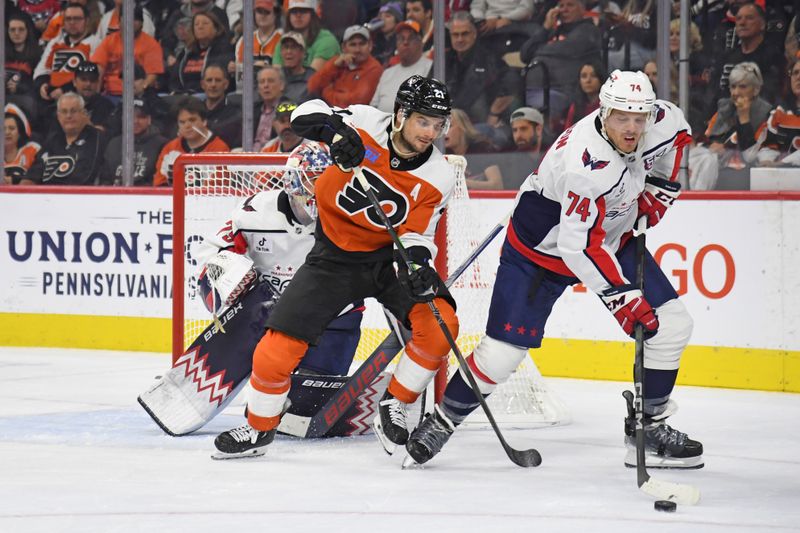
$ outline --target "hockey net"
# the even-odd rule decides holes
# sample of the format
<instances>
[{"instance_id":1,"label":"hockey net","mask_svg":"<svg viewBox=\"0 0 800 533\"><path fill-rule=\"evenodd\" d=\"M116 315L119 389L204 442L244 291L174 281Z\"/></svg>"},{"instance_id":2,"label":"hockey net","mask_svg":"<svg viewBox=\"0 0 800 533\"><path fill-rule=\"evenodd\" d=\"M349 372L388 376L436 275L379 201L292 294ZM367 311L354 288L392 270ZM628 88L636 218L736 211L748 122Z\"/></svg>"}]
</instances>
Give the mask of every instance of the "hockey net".
<instances>
[{"instance_id":1,"label":"hockey net","mask_svg":"<svg viewBox=\"0 0 800 533\"><path fill-rule=\"evenodd\" d=\"M223 154L193 154L180 156L174 165L173 208L174 278L173 301L173 360L181 354L212 320L198 295L197 277L202 267L193 254L205 236L217 231L236 206L246 198L261 190L280 187L287 154L256 154L227 153ZM528 356L508 382L500 386L489 398L489 404L497 421L509 427L533 427L568 423L568 411L547 385L532 359ZM465 162L463 158L447 156L457 175L456 189L437 233L439 253L436 266L443 278L456 269L483 239L492 225L483 228L475 222L479 219L475 202L469 199L464 176ZM457 302L460 328L457 344L465 357L470 354L483 334L498 260L497 255L484 253L480 255L449 289ZM368 300L362 327L362 333L354 364L366 359L390 332L381 308L374 300ZM479 427L487 422L477 411L467 421ZM456 371L458 364L452 353L449 362L449 373ZM440 378L437 382L439 394L445 380Z\"/></svg>"}]
</instances>

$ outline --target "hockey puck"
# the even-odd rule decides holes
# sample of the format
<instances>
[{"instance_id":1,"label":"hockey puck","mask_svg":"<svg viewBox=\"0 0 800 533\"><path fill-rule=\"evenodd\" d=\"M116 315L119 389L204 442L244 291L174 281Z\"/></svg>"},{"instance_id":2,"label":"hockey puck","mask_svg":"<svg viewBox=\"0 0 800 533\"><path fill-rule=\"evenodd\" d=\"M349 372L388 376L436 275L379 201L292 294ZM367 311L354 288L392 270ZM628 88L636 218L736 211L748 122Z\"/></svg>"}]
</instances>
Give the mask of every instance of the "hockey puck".
<instances>
[{"instance_id":1,"label":"hockey puck","mask_svg":"<svg viewBox=\"0 0 800 533\"><path fill-rule=\"evenodd\" d=\"M675 512L677 505L675 502L667 500L659 500L654 503L654 507L656 511L671 512Z\"/></svg>"}]
</instances>

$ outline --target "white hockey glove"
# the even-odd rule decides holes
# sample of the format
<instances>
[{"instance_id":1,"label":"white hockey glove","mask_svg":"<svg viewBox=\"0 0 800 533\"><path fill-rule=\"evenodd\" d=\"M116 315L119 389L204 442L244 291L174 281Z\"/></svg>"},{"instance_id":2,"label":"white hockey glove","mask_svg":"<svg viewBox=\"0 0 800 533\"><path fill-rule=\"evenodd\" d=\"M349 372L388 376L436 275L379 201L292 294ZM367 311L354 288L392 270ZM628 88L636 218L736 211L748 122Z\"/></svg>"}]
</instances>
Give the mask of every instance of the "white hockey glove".
<instances>
[{"instance_id":1,"label":"white hockey glove","mask_svg":"<svg viewBox=\"0 0 800 533\"><path fill-rule=\"evenodd\" d=\"M209 259L201 278L205 275L210 294L204 294L204 302L211 312L216 314L235 303L241 295L245 293L255 280L257 276L253 260L245 255L223 250Z\"/></svg>"}]
</instances>

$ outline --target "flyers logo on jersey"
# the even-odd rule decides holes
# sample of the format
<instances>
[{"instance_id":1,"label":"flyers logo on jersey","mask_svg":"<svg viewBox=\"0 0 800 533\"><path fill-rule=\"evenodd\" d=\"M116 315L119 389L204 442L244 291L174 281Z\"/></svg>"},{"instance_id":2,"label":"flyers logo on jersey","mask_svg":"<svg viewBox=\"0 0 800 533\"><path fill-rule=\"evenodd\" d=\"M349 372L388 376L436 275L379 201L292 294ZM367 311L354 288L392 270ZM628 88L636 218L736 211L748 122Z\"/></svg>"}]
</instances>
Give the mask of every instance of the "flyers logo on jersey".
<instances>
[{"instance_id":1,"label":"flyers logo on jersey","mask_svg":"<svg viewBox=\"0 0 800 533\"><path fill-rule=\"evenodd\" d=\"M587 149L585 149L582 155L582 160L584 167L591 167L591 170L595 170L604 169L610 162L608 161L599 160L591 156Z\"/></svg>"},{"instance_id":2,"label":"flyers logo on jersey","mask_svg":"<svg viewBox=\"0 0 800 533\"><path fill-rule=\"evenodd\" d=\"M384 209L393 227L404 223L409 213L408 201L404 195L392 187L379 176L369 169L364 168L363 172L382 207L391 207L388 211ZM384 226L380 218L372 206L371 202L362 189L354 173L352 179L348 182L343 190L336 194L336 205L345 212L352 216L363 212L372 225L383 228Z\"/></svg>"}]
</instances>

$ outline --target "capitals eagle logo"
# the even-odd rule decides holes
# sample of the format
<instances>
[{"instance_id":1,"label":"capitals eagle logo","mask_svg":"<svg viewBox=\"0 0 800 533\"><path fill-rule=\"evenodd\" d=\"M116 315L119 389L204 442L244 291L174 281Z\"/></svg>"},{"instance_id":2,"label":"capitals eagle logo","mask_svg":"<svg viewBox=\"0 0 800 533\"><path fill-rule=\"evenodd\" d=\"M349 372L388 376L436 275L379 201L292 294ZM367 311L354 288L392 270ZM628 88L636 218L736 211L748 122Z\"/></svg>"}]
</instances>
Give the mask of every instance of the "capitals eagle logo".
<instances>
[{"instance_id":1,"label":"capitals eagle logo","mask_svg":"<svg viewBox=\"0 0 800 533\"><path fill-rule=\"evenodd\" d=\"M609 161L599 160L596 158L591 156L587 149L585 149L582 155L582 160L584 167L591 167L591 170L600 170L605 168L609 163Z\"/></svg>"}]
</instances>

